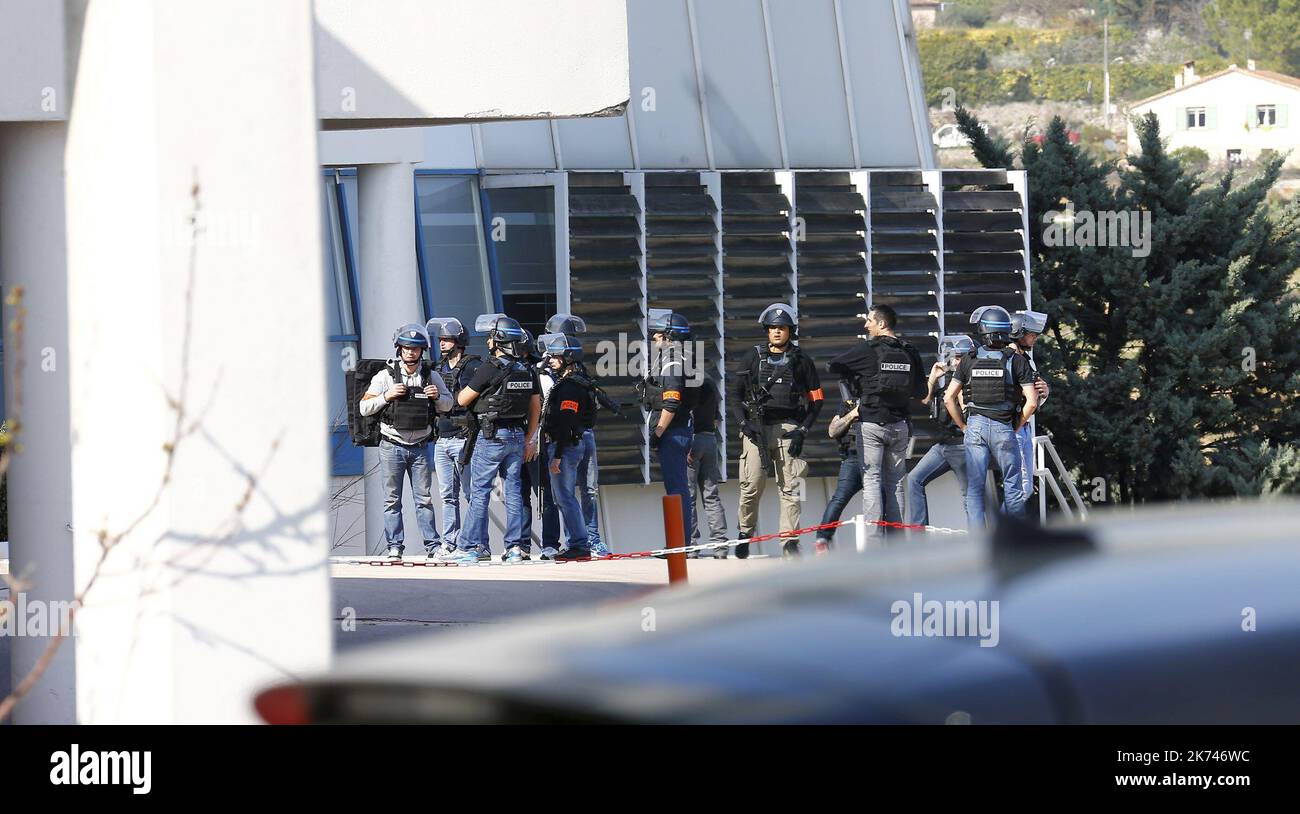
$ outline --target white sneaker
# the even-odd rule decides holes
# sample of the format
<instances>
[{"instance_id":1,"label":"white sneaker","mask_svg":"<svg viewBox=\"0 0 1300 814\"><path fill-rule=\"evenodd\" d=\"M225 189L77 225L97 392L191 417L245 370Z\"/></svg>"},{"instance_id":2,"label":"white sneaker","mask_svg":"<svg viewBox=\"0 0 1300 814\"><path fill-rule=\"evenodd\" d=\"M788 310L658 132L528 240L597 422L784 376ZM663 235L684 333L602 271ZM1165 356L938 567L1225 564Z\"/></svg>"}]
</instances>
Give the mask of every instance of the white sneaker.
<instances>
[{"instance_id":1,"label":"white sneaker","mask_svg":"<svg viewBox=\"0 0 1300 814\"><path fill-rule=\"evenodd\" d=\"M505 558L506 562L511 563L517 563L525 561L526 556L520 546L513 546L508 551Z\"/></svg>"},{"instance_id":2,"label":"white sneaker","mask_svg":"<svg viewBox=\"0 0 1300 814\"><path fill-rule=\"evenodd\" d=\"M557 549L550 547L544 547L540 553L540 560L545 561L554 561L558 553Z\"/></svg>"}]
</instances>

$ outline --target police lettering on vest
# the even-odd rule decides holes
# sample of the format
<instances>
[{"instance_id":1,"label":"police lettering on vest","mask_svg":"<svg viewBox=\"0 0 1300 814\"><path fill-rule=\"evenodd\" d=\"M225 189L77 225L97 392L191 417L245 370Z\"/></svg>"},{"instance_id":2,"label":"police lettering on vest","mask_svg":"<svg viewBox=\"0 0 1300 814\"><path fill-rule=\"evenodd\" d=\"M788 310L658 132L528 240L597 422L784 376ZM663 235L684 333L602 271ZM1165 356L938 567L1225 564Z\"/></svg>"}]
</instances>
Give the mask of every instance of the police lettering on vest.
<instances>
[{"instance_id":1,"label":"police lettering on vest","mask_svg":"<svg viewBox=\"0 0 1300 814\"><path fill-rule=\"evenodd\" d=\"M522 362L494 357L490 362L496 370L497 386L479 396L473 403L473 410L480 417L496 424L522 421L527 417L529 403L535 389L532 371Z\"/></svg>"},{"instance_id":2,"label":"police lettering on vest","mask_svg":"<svg viewBox=\"0 0 1300 814\"><path fill-rule=\"evenodd\" d=\"M870 341L878 359L879 371L875 381L874 395L887 402L904 402L910 398L913 380L913 371L912 356L908 353L906 344L893 337L879 337Z\"/></svg>"},{"instance_id":3,"label":"police lettering on vest","mask_svg":"<svg viewBox=\"0 0 1300 814\"><path fill-rule=\"evenodd\" d=\"M1000 413L1012 413L1018 400L1012 373L1012 361L1016 353L1010 348L994 349L982 347L974 352L970 373L970 407Z\"/></svg>"}]
</instances>

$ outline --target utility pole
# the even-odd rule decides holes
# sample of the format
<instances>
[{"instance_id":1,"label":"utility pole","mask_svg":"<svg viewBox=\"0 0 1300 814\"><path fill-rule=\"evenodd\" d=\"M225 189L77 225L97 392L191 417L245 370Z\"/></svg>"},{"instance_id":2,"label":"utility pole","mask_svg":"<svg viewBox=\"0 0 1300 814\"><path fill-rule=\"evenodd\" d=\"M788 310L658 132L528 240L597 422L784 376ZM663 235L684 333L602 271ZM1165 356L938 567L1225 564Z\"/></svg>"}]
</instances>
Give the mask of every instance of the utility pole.
<instances>
[{"instance_id":1,"label":"utility pole","mask_svg":"<svg viewBox=\"0 0 1300 814\"><path fill-rule=\"evenodd\" d=\"M1105 128L1110 131L1110 88L1108 34L1108 8L1107 15L1103 20L1103 67L1104 79L1103 83L1104 87L1103 93L1104 97L1103 107Z\"/></svg>"}]
</instances>

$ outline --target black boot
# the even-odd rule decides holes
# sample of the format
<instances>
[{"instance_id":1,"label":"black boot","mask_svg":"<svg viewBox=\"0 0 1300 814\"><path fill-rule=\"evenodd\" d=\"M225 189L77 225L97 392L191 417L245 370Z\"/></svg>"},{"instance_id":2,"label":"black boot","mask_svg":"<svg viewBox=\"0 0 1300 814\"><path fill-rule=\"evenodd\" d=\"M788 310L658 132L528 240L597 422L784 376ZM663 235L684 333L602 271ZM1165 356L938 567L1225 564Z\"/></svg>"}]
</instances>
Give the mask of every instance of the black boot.
<instances>
[{"instance_id":1,"label":"black boot","mask_svg":"<svg viewBox=\"0 0 1300 814\"><path fill-rule=\"evenodd\" d=\"M738 559L747 559L749 555L750 543L740 543L735 546L735 554ZM752 532L741 531L738 535L738 539L747 539L752 536Z\"/></svg>"},{"instance_id":2,"label":"black boot","mask_svg":"<svg viewBox=\"0 0 1300 814\"><path fill-rule=\"evenodd\" d=\"M801 556L798 538L789 538L783 544L782 554L784 559L795 559Z\"/></svg>"}]
</instances>

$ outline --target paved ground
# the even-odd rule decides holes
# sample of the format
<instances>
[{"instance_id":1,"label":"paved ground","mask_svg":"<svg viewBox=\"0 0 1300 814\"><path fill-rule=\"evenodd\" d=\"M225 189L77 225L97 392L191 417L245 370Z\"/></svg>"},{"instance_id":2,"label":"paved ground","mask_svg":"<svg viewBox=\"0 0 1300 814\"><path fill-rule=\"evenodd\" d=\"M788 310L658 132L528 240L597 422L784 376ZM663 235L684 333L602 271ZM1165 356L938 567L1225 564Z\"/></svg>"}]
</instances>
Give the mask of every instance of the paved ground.
<instances>
[{"instance_id":1,"label":"paved ground","mask_svg":"<svg viewBox=\"0 0 1300 814\"><path fill-rule=\"evenodd\" d=\"M508 622L511 618L558 608L585 605L598 614L604 606L655 591L668 584L666 562L654 558L598 562L455 567L400 567L349 564L337 561L331 566L336 644L340 650L431 630ZM691 583L700 584L728 580L780 565L779 559L753 557L746 561L691 560L687 566Z\"/></svg>"},{"instance_id":2,"label":"paved ground","mask_svg":"<svg viewBox=\"0 0 1300 814\"><path fill-rule=\"evenodd\" d=\"M445 567L399 567L349 564L336 557L331 566L335 640L339 650L433 630L501 623L536 612L583 605L598 613L607 605L659 590L668 584L666 561L653 558L575 563ZM745 561L688 560L689 580L697 585L737 578L781 565L779 558L753 557ZM0 698L8 693L10 681L8 637L0 636ZM8 589L0 582L0 599L8 599ZM7 573L7 562L0 559L0 573ZM423 563L423 557L407 561Z\"/></svg>"}]
</instances>

